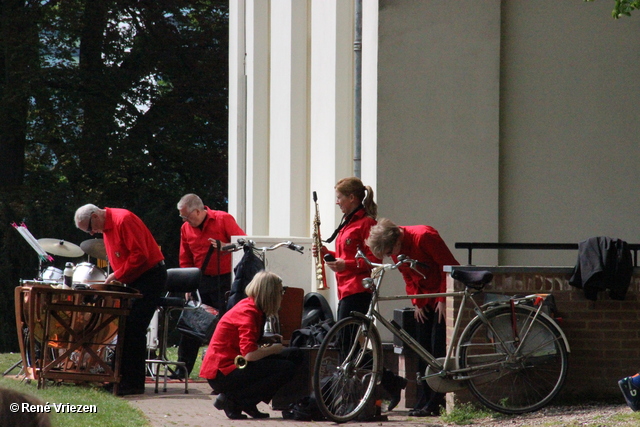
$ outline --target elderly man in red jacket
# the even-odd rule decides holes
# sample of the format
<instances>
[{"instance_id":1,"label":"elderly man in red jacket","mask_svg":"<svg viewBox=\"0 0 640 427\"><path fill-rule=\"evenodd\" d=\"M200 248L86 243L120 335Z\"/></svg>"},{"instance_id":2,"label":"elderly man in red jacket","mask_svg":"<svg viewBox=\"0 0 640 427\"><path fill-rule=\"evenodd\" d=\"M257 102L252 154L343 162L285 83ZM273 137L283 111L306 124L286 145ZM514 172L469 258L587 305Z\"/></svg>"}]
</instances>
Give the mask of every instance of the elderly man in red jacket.
<instances>
[{"instance_id":1,"label":"elderly man in red jacket","mask_svg":"<svg viewBox=\"0 0 640 427\"><path fill-rule=\"evenodd\" d=\"M121 380L118 390L118 395L143 394L145 390L146 360L146 338L147 328L153 316L165 287L167 274L164 257L150 231L138 216L126 209L108 208L101 209L90 203L77 209L75 216L75 226L92 235L102 232L107 255L112 271L107 277L105 283L119 281L139 291L143 296L139 299L134 300L130 313L127 319L124 334L124 350L121 361Z\"/></svg>"}]
</instances>

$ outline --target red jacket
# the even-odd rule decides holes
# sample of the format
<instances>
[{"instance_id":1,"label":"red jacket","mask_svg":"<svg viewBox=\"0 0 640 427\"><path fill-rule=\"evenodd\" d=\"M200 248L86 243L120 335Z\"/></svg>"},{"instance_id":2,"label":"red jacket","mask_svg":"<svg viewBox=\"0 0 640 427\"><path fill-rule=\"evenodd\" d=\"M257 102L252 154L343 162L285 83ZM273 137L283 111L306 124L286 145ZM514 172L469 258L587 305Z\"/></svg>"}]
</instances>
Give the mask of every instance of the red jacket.
<instances>
[{"instance_id":1,"label":"red jacket","mask_svg":"<svg viewBox=\"0 0 640 427\"><path fill-rule=\"evenodd\" d=\"M103 238L108 259L116 279L126 284L131 284L144 273L158 264L164 258L158 245L149 230L139 217L126 209L106 208L106 215L103 230Z\"/></svg>"},{"instance_id":2,"label":"red jacket","mask_svg":"<svg viewBox=\"0 0 640 427\"><path fill-rule=\"evenodd\" d=\"M231 242L231 236L245 235L245 233L238 225L232 215L222 211L212 210L205 207L207 214L204 220L202 227L193 227L186 222L182 224L181 231L180 250L179 257L180 267L194 267L201 268L207 253L211 244L208 239L211 238L226 243ZM212 276L230 273L232 266L232 255L228 252L221 253L220 260L220 271L218 271L218 256L220 252L216 250L212 255L206 269L205 274Z\"/></svg>"},{"instance_id":3,"label":"red jacket","mask_svg":"<svg viewBox=\"0 0 640 427\"><path fill-rule=\"evenodd\" d=\"M205 355L200 372L200 377L208 379L215 379L219 370L226 376L235 369L234 360L236 356L240 355L244 356L258 349L258 341L261 336L265 321L265 314L257 308L252 298L245 298L239 302L221 318L216 328Z\"/></svg>"},{"instance_id":4,"label":"red jacket","mask_svg":"<svg viewBox=\"0 0 640 427\"><path fill-rule=\"evenodd\" d=\"M346 264L346 269L341 272L336 272L336 278L338 289L338 299L340 300L350 295L365 292L371 292L362 287L362 279L370 277L371 269L367 264L362 261L356 262L355 256L359 247L360 247L370 261L377 263L381 261L373 255L370 250L364 243L369 234L371 227L376 224L376 220L366 215L365 209L361 209L355 213L351 220L339 233L336 240L336 248L335 252L331 252L335 257L344 259Z\"/></svg>"},{"instance_id":5,"label":"red jacket","mask_svg":"<svg viewBox=\"0 0 640 427\"><path fill-rule=\"evenodd\" d=\"M400 253L427 265L428 269L419 265L415 266L426 276L425 280L406 263L399 267L405 281L407 295L434 293L446 293L446 275L443 271L443 265L459 265L438 232L432 227L424 225L417 226L400 226L404 233L403 241ZM446 298L431 298L427 299L412 299L414 306L421 308L427 305L433 309L438 301L444 301ZM392 256L393 261L397 263L397 256Z\"/></svg>"}]
</instances>

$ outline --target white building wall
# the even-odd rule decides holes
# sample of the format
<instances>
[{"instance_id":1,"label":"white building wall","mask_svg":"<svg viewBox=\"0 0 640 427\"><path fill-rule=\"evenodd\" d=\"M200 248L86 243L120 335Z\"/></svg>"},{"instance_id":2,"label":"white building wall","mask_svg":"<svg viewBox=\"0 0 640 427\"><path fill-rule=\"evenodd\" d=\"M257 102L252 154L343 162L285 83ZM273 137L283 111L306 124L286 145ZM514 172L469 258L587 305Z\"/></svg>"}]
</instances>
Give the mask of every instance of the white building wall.
<instances>
[{"instance_id":1,"label":"white building wall","mask_svg":"<svg viewBox=\"0 0 640 427\"><path fill-rule=\"evenodd\" d=\"M640 243L640 229L636 224L640 204L639 173L635 160L640 152L640 126L633 113L640 102L637 74L640 58L633 34L638 34L640 15L613 21L610 17L611 2L585 2L473 0L456 6L445 0L363 0L362 179L375 190L380 214L403 224L428 224L437 228L452 249L455 241L516 242L575 242L593 235L609 235ZM250 234L269 236L310 236L314 209L311 193L318 192L323 238L329 236L342 217L334 203L334 182L353 173L353 0L238 0L230 3L230 210ZM477 264L541 264L572 265L574 255L483 251L473 255ZM466 262L466 251L452 250L460 262ZM399 275L391 291L404 291ZM326 294L334 300L335 285Z\"/></svg>"},{"instance_id":2,"label":"white building wall","mask_svg":"<svg viewBox=\"0 0 640 427\"><path fill-rule=\"evenodd\" d=\"M500 192L501 196L500 221L501 239L506 241L576 242L594 236L618 237L632 243L640 242L639 212L640 208L640 171L637 160L640 156L640 122L635 116L640 100L640 82L636 77L640 69L640 52L636 35L640 33L640 12L617 20L611 18L612 2L549 2L504 2L503 17L507 24L503 27L501 165ZM575 252L536 254L510 250L503 255L501 262L512 264L549 264L572 265L577 261Z\"/></svg>"},{"instance_id":3,"label":"white building wall","mask_svg":"<svg viewBox=\"0 0 640 427\"><path fill-rule=\"evenodd\" d=\"M317 191L323 237L328 239L343 216L336 207L334 185L340 178L353 175L353 2L349 0L240 0L231 4L230 25L231 32L230 75L230 185L229 192L230 212L245 221L241 224L249 235L276 236L311 236L315 207L312 200L312 192ZM335 303L335 286L333 275L329 272L329 291L322 291L330 301ZM300 268L309 270L309 291L315 288L314 267L303 263Z\"/></svg>"}]
</instances>

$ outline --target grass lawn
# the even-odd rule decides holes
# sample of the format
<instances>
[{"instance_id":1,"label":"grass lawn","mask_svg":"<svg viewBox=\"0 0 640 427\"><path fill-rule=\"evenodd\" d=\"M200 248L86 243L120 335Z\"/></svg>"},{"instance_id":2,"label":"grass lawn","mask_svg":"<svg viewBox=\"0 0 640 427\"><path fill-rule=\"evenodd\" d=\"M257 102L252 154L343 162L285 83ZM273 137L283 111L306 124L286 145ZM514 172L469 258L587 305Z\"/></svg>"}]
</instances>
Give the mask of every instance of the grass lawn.
<instances>
[{"instance_id":1,"label":"grass lawn","mask_svg":"<svg viewBox=\"0 0 640 427\"><path fill-rule=\"evenodd\" d=\"M32 381L28 384L15 378L20 370L19 366L6 376L0 378L0 387L14 389L36 397L45 403L49 401L51 408L51 418L54 427L128 427L132 426L149 427L150 425L143 413L123 399L91 386L77 385L71 383L58 385L48 385L47 388L38 390L36 381ZM56 412L53 408L53 403L58 404L81 405L95 405L96 413L70 413ZM0 371L4 372L20 359L20 353L0 354ZM201 363L201 357L199 357L190 378L197 379ZM168 351L169 359L177 360L177 349L173 348ZM153 387L149 383L146 387Z\"/></svg>"}]
</instances>

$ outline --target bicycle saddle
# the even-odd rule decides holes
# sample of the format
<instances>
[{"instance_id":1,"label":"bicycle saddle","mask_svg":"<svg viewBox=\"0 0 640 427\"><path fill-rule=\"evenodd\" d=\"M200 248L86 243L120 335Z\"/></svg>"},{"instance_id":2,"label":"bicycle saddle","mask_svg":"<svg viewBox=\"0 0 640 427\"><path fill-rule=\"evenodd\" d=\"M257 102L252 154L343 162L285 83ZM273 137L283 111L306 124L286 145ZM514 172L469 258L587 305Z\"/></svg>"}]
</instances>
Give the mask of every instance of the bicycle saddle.
<instances>
[{"instance_id":1,"label":"bicycle saddle","mask_svg":"<svg viewBox=\"0 0 640 427\"><path fill-rule=\"evenodd\" d=\"M452 278L461 282L468 286L473 287L483 286L490 282L493 278L493 274L488 271L467 271L459 269L454 269L451 274Z\"/></svg>"}]
</instances>

